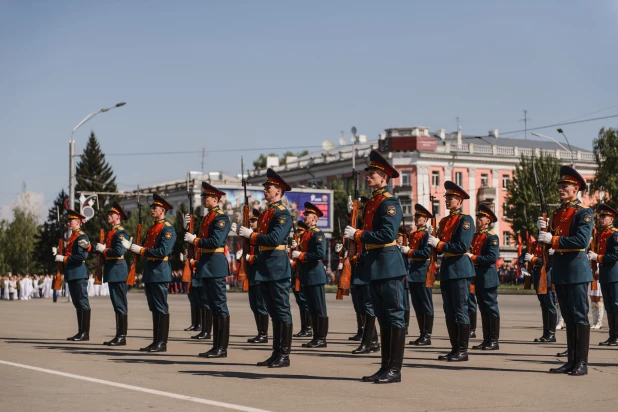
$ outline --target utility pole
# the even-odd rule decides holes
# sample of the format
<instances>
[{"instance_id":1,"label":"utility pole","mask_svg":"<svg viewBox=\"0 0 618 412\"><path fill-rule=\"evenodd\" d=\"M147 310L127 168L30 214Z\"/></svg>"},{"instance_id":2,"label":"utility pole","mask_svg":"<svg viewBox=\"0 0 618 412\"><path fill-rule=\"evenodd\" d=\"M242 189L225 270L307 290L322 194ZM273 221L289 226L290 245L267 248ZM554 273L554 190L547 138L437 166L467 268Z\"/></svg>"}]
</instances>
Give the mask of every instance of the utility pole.
<instances>
[{"instance_id":1,"label":"utility pole","mask_svg":"<svg viewBox=\"0 0 618 412\"><path fill-rule=\"evenodd\" d=\"M204 172L204 166L205 152L205 148L202 148L202 152L201 169L203 175Z\"/></svg>"},{"instance_id":2,"label":"utility pole","mask_svg":"<svg viewBox=\"0 0 618 412\"><path fill-rule=\"evenodd\" d=\"M531 120L527 115L527 110L523 110L524 116L524 118L519 120L524 122L525 136L525 140L527 140L527 123L530 119Z\"/></svg>"}]
</instances>

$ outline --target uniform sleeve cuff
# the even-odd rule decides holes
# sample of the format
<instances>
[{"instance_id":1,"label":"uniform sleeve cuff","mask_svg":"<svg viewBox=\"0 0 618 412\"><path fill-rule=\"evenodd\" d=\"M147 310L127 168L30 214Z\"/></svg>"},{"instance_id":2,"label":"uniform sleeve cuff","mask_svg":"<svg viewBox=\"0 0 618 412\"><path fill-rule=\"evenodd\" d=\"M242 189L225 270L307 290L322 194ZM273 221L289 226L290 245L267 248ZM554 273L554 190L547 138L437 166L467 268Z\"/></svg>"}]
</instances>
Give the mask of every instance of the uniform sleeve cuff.
<instances>
[{"instance_id":1,"label":"uniform sleeve cuff","mask_svg":"<svg viewBox=\"0 0 618 412\"><path fill-rule=\"evenodd\" d=\"M472 262L475 263L476 263L476 261L478 257L478 255L473 255L471 258Z\"/></svg>"},{"instance_id":2,"label":"uniform sleeve cuff","mask_svg":"<svg viewBox=\"0 0 618 412\"><path fill-rule=\"evenodd\" d=\"M445 242L439 242L436 248L439 253L442 253L444 248Z\"/></svg>"},{"instance_id":3,"label":"uniform sleeve cuff","mask_svg":"<svg viewBox=\"0 0 618 412\"><path fill-rule=\"evenodd\" d=\"M260 234L256 232L257 233L252 233L249 239L250 239L250 244L255 245L257 244L257 236Z\"/></svg>"},{"instance_id":4,"label":"uniform sleeve cuff","mask_svg":"<svg viewBox=\"0 0 618 412\"><path fill-rule=\"evenodd\" d=\"M198 243L200 240L200 238L195 238L193 242L193 244L194 248L198 248Z\"/></svg>"},{"instance_id":5,"label":"uniform sleeve cuff","mask_svg":"<svg viewBox=\"0 0 618 412\"><path fill-rule=\"evenodd\" d=\"M599 264L603 263L602 262L603 255L598 255L597 258L597 263Z\"/></svg>"},{"instance_id":6,"label":"uniform sleeve cuff","mask_svg":"<svg viewBox=\"0 0 618 412\"><path fill-rule=\"evenodd\" d=\"M140 256L144 256L145 254L146 249L147 248L143 247L142 248L140 251Z\"/></svg>"},{"instance_id":7,"label":"uniform sleeve cuff","mask_svg":"<svg viewBox=\"0 0 618 412\"><path fill-rule=\"evenodd\" d=\"M552 239L551 243L551 247L555 250L559 249L559 246L560 236L553 236Z\"/></svg>"},{"instance_id":8,"label":"uniform sleeve cuff","mask_svg":"<svg viewBox=\"0 0 618 412\"><path fill-rule=\"evenodd\" d=\"M354 240L357 242L361 242L361 238L363 233L364 233L364 230L357 230L354 235Z\"/></svg>"},{"instance_id":9,"label":"uniform sleeve cuff","mask_svg":"<svg viewBox=\"0 0 618 412\"><path fill-rule=\"evenodd\" d=\"M304 252L300 254L299 259L302 263L303 262L305 261L306 253Z\"/></svg>"},{"instance_id":10,"label":"uniform sleeve cuff","mask_svg":"<svg viewBox=\"0 0 618 412\"><path fill-rule=\"evenodd\" d=\"M68 262L68 260L69 256L65 256L63 260L64 264L67 264Z\"/></svg>"}]
</instances>

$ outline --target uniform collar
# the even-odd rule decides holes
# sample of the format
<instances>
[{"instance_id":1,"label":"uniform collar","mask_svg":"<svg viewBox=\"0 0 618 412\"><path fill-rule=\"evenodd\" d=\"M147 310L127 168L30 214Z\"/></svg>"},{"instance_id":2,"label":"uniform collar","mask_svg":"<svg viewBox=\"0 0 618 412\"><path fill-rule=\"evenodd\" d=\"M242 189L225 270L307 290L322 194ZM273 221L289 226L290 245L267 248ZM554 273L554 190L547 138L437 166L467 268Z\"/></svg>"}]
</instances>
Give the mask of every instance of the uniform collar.
<instances>
[{"instance_id":1,"label":"uniform collar","mask_svg":"<svg viewBox=\"0 0 618 412\"><path fill-rule=\"evenodd\" d=\"M276 206L281 205L281 200L274 202L269 204L269 207L271 208L278 207Z\"/></svg>"},{"instance_id":2,"label":"uniform collar","mask_svg":"<svg viewBox=\"0 0 618 412\"><path fill-rule=\"evenodd\" d=\"M207 210L209 210L209 212L215 212L219 210L219 206L217 205L213 207Z\"/></svg>"},{"instance_id":3,"label":"uniform collar","mask_svg":"<svg viewBox=\"0 0 618 412\"><path fill-rule=\"evenodd\" d=\"M72 234L78 234L80 231L79 227L78 229L74 230L72 230Z\"/></svg>"},{"instance_id":4,"label":"uniform collar","mask_svg":"<svg viewBox=\"0 0 618 412\"><path fill-rule=\"evenodd\" d=\"M451 210L449 214L449 216L458 215L462 213L462 209L461 208L459 209Z\"/></svg>"},{"instance_id":5,"label":"uniform collar","mask_svg":"<svg viewBox=\"0 0 618 412\"><path fill-rule=\"evenodd\" d=\"M489 231L489 228L483 228L485 229L481 229L480 233L482 234L486 234L489 233L490 229Z\"/></svg>"},{"instance_id":6,"label":"uniform collar","mask_svg":"<svg viewBox=\"0 0 618 412\"><path fill-rule=\"evenodd\" d=\"M111 228L114 230L115 230L120 227L120 224L116 224L118 225L115 225Z\"/></svg>"},{"instance_id":7,"label":"uniform collar","mask_svg":"<svg viewBox=\"0 0 618 412\"><path fill-rule=\"evenodd\" d=\"M614 226L613 227L613 223L609 225L603 227L603 230L612 230Z\"/></svg>"},{"instance_id":8,"label":"uniform collar","mask_svg":"<svg viewBox=\"0 0 618 412\"><path fill-rule=\"evenodd\" d=\"M316 225L311 225L309 228L309 230L314 230L312 229L316 228Z\"/></svg>"},{"instance_id":9,"label":"uniform collar","mask_svg":"<svg viewBox=\"0 0 618 412\"><path fill-rule=\"evenodd\" d=\"M581 202L580 201L579 199L576 199L574 200L562 203L562 207L564 208L571 207L576 205Z\"/></svg>"},{"instance_id":10,"label":"uniform collar","mask_svg":"<svg viewBox=\"0 0 618 412\"><path fill-rule=\"evenodd\" d=\"M377 189L372 192L372 197L376 197L376 196L384 194L386 192L388 192L388 188L389 187L385 186L383 188Z\"/></svg>"},{"instance_id":11,"label":"uniform collar","mask_svg":"<svg viewBox=\"0 0 618 412\"><path fill-rule=\"evenodd\" d=\"M427 229L428 229L426 225L422 225L424 226L417 226L417 231L427 231Z\"/></svg>"},{"instance_id":12,"label":"uniform collar","mask_svg":"<svg viewBox=\"0 0 618 412\"><path fill-rule=\"evenodd\" d=\"M154 222L158 224L159 223L163 223L167 220L164 218L163 219L157 220Z\"/></svg>"}]
</instances>

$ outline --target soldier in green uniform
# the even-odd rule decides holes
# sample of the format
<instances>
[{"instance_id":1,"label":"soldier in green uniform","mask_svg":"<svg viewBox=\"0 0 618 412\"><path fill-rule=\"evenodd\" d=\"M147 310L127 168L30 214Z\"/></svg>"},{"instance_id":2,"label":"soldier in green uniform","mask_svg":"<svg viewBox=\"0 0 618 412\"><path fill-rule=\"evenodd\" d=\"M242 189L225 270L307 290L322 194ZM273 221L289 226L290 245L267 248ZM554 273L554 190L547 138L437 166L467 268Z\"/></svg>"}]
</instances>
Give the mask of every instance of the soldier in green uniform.
<instances>
[{"instance_id":1,"label":"soldier in green uniform","mask_svg":"<svg viewBox=\"0 0 618 412\"><path fill-rule=\"evenodd\" d=\"M598 212L602 229L597 235L597 239L598 245L596 253L591 251L587 254L590 260L597 261L599 269L599 281L603 298L603 302L608 316L609 336L607 340L599 343L600 346L618 346L618 264L618 229L613 226L614 219L618 216L618 211L604 203L598 206Z\"/></svg>"},{"instance_id":2,"label":"soldier in green uniform","mask_svg":"<svg viewBox=\"0 0 618 412\"><path fill-rule=\"evenodd\" d=\"M71 298L77 314L78 328L78 333L66 339L70 341L89 341L89 336L91 312L87 291L88 277L88 269L84 263L88 255L92 248L88 236L80 229L85 217L78 213L72 210L67 210L67 227L71 234L65 245L64 250L65 255L56 254L57 250L53 248L56 262L60 262L64 264L64 280L68 285Z\"/></svg>"},{"instance_id":3,"label":"soldier in green uniform","mask_svg":"<svg viewBox=\"0 0 618 412\"><path fill-rule=\"evenodd\" d=\"M365 315L362 307L363 303L361 286L354 283L355 276L354 263L352 266L352 272L350 293L354 310L356 315L357 327L357 331L355 335L348 337L348 341L361 341L362 339L365 321ZM343 243L337 243L335 247L335 251L339 256L338 271L342 271L345 259L347 258L348 250L344 248ZM349 222L352 215L348 212L346 216L346 221Z\"/></svg>"},{"instance_id":4,"label":"soldier in green uniform","mask_svg":"<svg viewBox=\"0 0 618 412\"><path fill-rule=\"evenodd\" d=\"M298 333L293 335L293 337L309 337L313 336L313 332L311 316L308 309L307 299L303 290L302 283L299 291L294 290L294 278L291 284L292 284L292 291L299 309L301 324L301 329ZM308 226L302 221L297 222L296 232L299 239L302 238L303 234L308 230ZM297 269L294 262L292 265L293 276L296 273ZM293 240L291 247L295 250L298 245Z\"/></svg>"},{"instance_id":5,"label":"soldier in green uniform","mask_svg":"<svg viewBox=\"0 0 618 412\"><path fill-rule=\"evenodd\" d=\"M323 262L326 256L326 240L324 234L317 226L318 219L323 216L323 212L316 206L309 202L304 203L304 219L308 229L300 240L301 251L292 251L292 257L300 262L301 283L303 292L307 300L307 305L314 327L314 338L301 346L309 348L318 348L327 347L326 339L328 331L328 319L324 286L326 282L326 274Z\"/></svg>"},{"instance_id":6,"label":"soldier in green uniform","mask_svg":"<svg viewBox=\"0 0 618 412\"><path fill-rule=\"evenodd\" d=\"M561 166L558 190L561 202L561 207L553 212L550 225L540 216L536 226L541 230L550 229L550 232L540 231L538 238L539 242L549 244L555 251L553 257L552 274L557 296L567 329L567 351L568 361L563 366L550 369L550 373L567 373L573 376L581 376L587 374L590 327L588 320L588 312L589 308L587 292L589 283L594 279L586 253L592 234L593 226L593 211L578 200L578 192L586 188L586 182L576 170L568 166Z\"/></svg>"},{"instance_id":7,"label":"soldier in green uniform","mask_svg":"<svg viewBox=\"0 0 618 412\"><path fill-rule=\"evenodd\" d=\"M470 329L469 338L476 338L477 316L477 299L475 291L475 278L471 278L469 287L468 306L468 313L470 324Z\"/></svg>"},{"instance_id":8,"label":"soldier in green uniform","mask_svg":"<svg viewBox=\"0 0 618 412\"><path fill-rule=\"evenodd\" d=\"M473 349L490 350L495 350L499 349L500 314L497 301L498 293L499 279L496 267L496 262L499 256L499 237L490 230L490 225L498 221L497 217L488 206L481 204L477 210L476 232L472 241L471 251L468 255L474 264L476 273L475 282L475 292L481 314L483 334L483 340L481 344L473 347Z\"/></svg>"},{"instance_id":9,"label":"soldier in green uniform","mask_svg":"<svg viewBox=\"0 0 618 412\"><path fill-rule=\"evenodd\" d=\"M409 332L410 310L411 308L410 303L409 286L407 276L404 284L404 288L405 296L403 300L404 306L404 310L405 330L406 336ZM397 245L400 249L402 247L404 238L409 240L409 230L403 225L399 227L398 234ZM410 266L410 260L406 255L402 255L406 269L406 272L409 272Z\"/></svg>"},{"instance_id":10,"label":"soldier in green uniform","mask_svg":"<svg viewBox=\"0 0 618 412\"><path fill-rule=\"evenodd\" d=\"M273 351L270 357L257 365L273 368L288 367L290 363L290 356L293 326L289 298L291 271L290 264L286 249L288 235L292 226L292 216L281 200L285 192L291 191L291 187L270 167L267 171L267 180L263 183L265 200L269 203L268 209L261 214L258 223L258 232L254 232L249 228L241 226L238 231L239 235L248 238L252 246L258 247L256 279L260 282L260 286L269 314L272 318L273 342Z\"/></svg>"},{"instance_id":11,"label":"soldier in green uniform","mask_svg":"<svg viewBox=\"0 0 618 412\"><path fill-rule=\"evenodd\" d=\"M127 239L122 240L124 248L128 248L135 254L146 258L142 280L145 286L145 292L149 308L152 313L153 327L153 343L139 350L147 352L166 352L169 330L169 307L167 301L168 289L166 285L172 281L172 271L169 259L176 237L176 233L172 224L165 219L166 212L174 208L164 199L155 192L151 206L151 215L156 222L148 229L144 245L131 244Z\"/></svg>"},{"instance_id":12,"label":"soldier in green uniform","mask_svg":"<svg viewBox=\"0 0 618 412\"><path fill-rule=\"evenodd\" d=\"M420 332L419 338L408 343L415 346L424 346L431 345L431 340L434 318L434 313L432 295L432 288L426 286L427 275L431 253L431 248L427 242L429 236L432 228L426 224L428 220L434 217L432 213L421 205L416 203L415 208L414 220L417 230L409 235L408 247L401 247L401 251L410 261L407 279L411 298Z\"/></svg>"},{"instance_id":13,"label":"soldier in green uniform","mask_svg":"<svg viewBox=\"0 0 618 412\"><path fill-rule=\"evenodd\" d=\"M213 346L209 351L199 354L199 356L209 358L226 358L229 341L230 318L227 305L226 284L226 278L229 274L228 262L224 252L226 241L230 228L229 216L218 207L219 199L226 194L206 182L202 182L202 205L208 210L208 214L202 220L199 232L199 237L192 233L187 232L184 236L184 241L193 245L195 249L199 251L199 260L195 263L195 271L191 280L200 287L200 302L206 302L213 314Z\"/></svg>"},{"instance_id":14,"label":"soldier in green uniform","mask_svg":"<svg viewBox=\"0 0 618 412\"><path fill-rule=\"evenodd\" d=\"M103 281L108 283L112 305L114 309L116 321L116 334L113 339L103 343L109 346L122 346L126 345L126 339L128 323L128 312L127 293L128 287L126 283L128 275L128 268L124 256L127 249L122 245L122 240L129 237L125 229L121 225L121 220L126 220L127 217L119 203L114 201L108 213L107 219L112 228L108 232L105 240L105 244L97 243L95 248L97 252L101 253L105 259Z\"/></svg>"},{"instance_id":15,"label":"soldier in green uniform","mask_svg":"<svg viewBox=\"0 0 618 412\"><path fill-rule=\"evenodd\" d=\"M358 230L350 226L345 227L344 237L357 241L363 245L362 269L359 277L370 282L371 300L381 331L381 367L375 374L361 378L363 382L386 383L400 382L405 342L404 295L404 281L407 273L402 256L397 247L398 228L402 219L402 212L399 200L388 191L389 179L398 177L399 174L377 151L371 150L369 158L370 163L366 169L366 184L373 190L372 197L364 207L362 229Z\"/></svg>"},{"instance_id":16,"label":"soldier in green uniform","mask_svg":"<svg viewBox=\"0 0 618 412\"><path fill-rule=\"evenodd\" d=\"M440 285L447 328L451 345L451 350L448 354L439 356L438 360L457 361L468 361L468 346L470 330L470 321L468 311L468 303L471 278L475 277L474 265L467 254L475 231L473 218L461 211L463 201L470 198L466 192L453 182L447 180L444 184L445 192L445 204L450 213L440 221L437 237L430 235L427 240L430 246L437 249L437 252L443 254L440 270Z\"/></svg>"}]
</instances>

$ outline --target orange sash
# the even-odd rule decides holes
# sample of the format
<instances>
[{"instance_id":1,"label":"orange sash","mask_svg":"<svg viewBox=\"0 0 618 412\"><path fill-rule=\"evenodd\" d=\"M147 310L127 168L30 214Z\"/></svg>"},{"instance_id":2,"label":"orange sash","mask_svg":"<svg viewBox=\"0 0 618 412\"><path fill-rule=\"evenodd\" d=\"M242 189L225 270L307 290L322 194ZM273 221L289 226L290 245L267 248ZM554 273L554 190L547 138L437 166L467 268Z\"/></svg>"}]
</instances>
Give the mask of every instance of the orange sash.
<instances>
[{"instance_id":1,"label":"orange sash","mask_svg":"<svg viewBox=\"0 0 618 412\"><path fill-rule=\"evenodd\" d=\"M579 209L572 207L568 207L557 209L553 214L552 225L553 229L552 231L554 236L569 236L570 228L571 223L576 213Z\"/></svg>"},{"instance_id":2,"label":"orange sash","mask_svg":"<svg viewBox=\"0 0 618 412\"><path fill-rule=\"evenodd\" d=\"M153 225L148 229L146 241L144 245L145 248L153 248L155 244L157 238L164 226L164 222L158 222Z\"/></svg>"},{"instance_id":3,"label":"orange sash","mask_svg":"<svg viewBox=\"0 0 618 412\"><path fill-rule=\"evenodd\" d=\"M472 241L471 248L471 253L474 255L479 255L481 254L481 250L485 242L487 237L487 233L475 233Z\"/></svg>"},{"instance_id":4,"label":"orange sash","mask_svg":"<svg viewBox=\"0 0 618 412\"><path fill-rule=\"evenodd\" d=\"M612 229L608 229L610 230L605 230L601 232L598 238L598 248L597 252L600 256L606 253L607 242L614 232Z\"/></svg>"}]
</instances>

